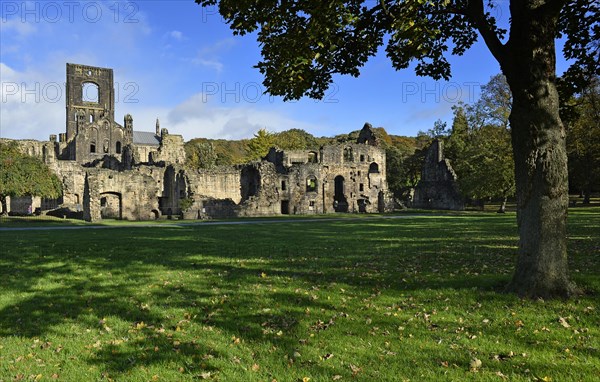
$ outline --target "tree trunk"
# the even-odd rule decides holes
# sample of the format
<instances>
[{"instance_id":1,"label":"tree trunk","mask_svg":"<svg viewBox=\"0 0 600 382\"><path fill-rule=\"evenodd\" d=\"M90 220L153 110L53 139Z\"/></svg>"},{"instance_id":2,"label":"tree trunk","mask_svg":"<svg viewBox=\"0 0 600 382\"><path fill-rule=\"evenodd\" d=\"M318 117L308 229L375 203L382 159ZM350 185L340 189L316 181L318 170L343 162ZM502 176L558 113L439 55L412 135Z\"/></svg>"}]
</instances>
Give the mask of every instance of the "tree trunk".
<instances>
[{"instance_id":1,"label":"tree trunk","mask_svg":"<svg viewBox=\"0 0 600 382\"><path fill-rule=\"evenodd\" d=\"M6 196L2 195L0 196L0 200L2 211L0 214L2 216L8 216L8 209Z\"/></svg>"},{"instance_id":2,"label":"tree trunk","mask_svg":"<svg viewBox=\"0 0 600 382\"><path fill-rule=\"evenodd\" d=\"M568 203L568 178L565 130L559 115L559 99L555 81L555 45L557 10L551 12L525 2L511 2L512 27L510 38L507 44L508 54L502 66L513 95L513 103L510 120L515 169L518 226L520 239L518 259L515 274L508 288L521 296L535 298L568 297L576 291L568 276L566 227Z\"/></svg>"},{"instance_id":3,"label":"tree trunk","mask_svg":"<svg viewBox=\"0 0 600 382\"><path fill-rule=\"evenodd\" d=\"M508 197L504 196L500 207L497 213L505 213L506 211L507 198Z\"/></svg>"}]
</instances>

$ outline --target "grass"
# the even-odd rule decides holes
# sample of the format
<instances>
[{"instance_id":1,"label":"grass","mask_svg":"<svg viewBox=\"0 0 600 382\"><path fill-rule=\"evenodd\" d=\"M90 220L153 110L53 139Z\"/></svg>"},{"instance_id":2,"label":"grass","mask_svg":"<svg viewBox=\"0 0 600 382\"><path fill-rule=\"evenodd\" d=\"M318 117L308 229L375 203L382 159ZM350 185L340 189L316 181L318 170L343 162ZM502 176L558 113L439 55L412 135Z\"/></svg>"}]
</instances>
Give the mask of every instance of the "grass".
<instances>
[{"instance_id":1,"label":"grass","mask_svg":"<svg viewBox=\"0 0 600 382\"><path fill-rule=\"evenodd\" d=\"M600 208L575 208L569 216L569 249L572 277L588 293L568 301L528 301L501 292L501 287L509 281L515 260L517 240L514 214L408 215L395 219L373 219L253 224L137 227L129 226L100 230L0 231L0 380L230 381L404 381L472 380L477 381L594 381L600 374L600 261ZM471 368L471 360L480 359L482 366Z\"/></svg>"}]
</instances>

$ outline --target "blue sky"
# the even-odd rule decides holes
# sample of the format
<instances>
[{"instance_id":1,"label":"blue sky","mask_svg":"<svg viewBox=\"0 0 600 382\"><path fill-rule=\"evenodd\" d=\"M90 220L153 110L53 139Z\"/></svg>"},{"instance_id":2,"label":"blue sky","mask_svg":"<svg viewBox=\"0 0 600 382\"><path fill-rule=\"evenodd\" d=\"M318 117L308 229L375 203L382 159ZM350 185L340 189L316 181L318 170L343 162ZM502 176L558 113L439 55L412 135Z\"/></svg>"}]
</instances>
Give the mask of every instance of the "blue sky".
<instances>
[{"instance_id":1,"label":"blue sky","mask_svg":"<svg viewBox=\"0 0 600 382\"><path fill-rule=\"evenodd\" d=\"M47 140L48 135L65 131L65 67L67 62L113 68L116 82L116 120L121 122L125 113L133 114L135 130L153 131L156 118L173 134L182 134L186 140L198 137L235 139L251 137L260 127L272 131L301 128L317 136L329 136L360 129L365 121L385 128L391 134L415 136L418 131L430 129L438 118L451 123L451 107L459 101L472 102L479 96L479 87L500 69L481 41L463 56L451 58L453 77L450 82L414 76L414 70L394 71L383 53L373 58L362 70L359 78L338 76L323 100L304 99L291 103L263 94L262 76L253 66L260 60L260 51L254 36L234 36L214 8L201 8L193 0L81 1L4 1L0 5L0 80L2 84L0 123L0 137ZM506 23L508 18L500 7L496 12L499 19Z\"/></svg>"}]
</instances>

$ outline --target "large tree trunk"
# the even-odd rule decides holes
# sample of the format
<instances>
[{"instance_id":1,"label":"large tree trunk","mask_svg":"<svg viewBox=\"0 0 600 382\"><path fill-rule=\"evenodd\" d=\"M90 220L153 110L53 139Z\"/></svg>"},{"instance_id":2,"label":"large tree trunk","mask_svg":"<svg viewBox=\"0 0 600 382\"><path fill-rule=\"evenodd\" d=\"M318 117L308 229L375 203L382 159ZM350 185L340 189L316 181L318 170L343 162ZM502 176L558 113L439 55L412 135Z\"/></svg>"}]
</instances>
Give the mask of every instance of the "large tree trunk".
<instances>
[{"instance_id":1,"label":"large tree trunk","mask_svg":"<svg viewBox=\"0 0 600 382\"><path fill-rule=\"evenodd\" d=\"M512 26L506 62L501 63L513 95L513 104L510 119L515 168L518 226L520 238L518 262L509 290L522 296L535 298L568 297L576 291L568 276L566 226L568 202L568 178L565 130L559 115L559 98L555 83L555 38L557 12L543 11L524 1L511 6Z\"/></svg>"}]
</instances>

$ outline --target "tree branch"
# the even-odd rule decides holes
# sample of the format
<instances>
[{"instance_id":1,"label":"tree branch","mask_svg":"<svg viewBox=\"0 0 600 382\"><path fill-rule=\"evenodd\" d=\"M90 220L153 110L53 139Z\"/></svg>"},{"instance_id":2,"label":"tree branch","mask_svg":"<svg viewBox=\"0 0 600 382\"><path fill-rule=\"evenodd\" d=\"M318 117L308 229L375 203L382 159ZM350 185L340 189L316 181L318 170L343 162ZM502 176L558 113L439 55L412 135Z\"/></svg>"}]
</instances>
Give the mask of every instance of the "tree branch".
<instances>
[{"instance_id":1,"label":"tree branch","mask_svg":"<svg viewBox=\"0 0 600 382\"><path fill-rule=\"evenodd\" d=\"M489 25L485 15L483 0L471 0L468 2L466 15L470 18L481 35L489 50L499 63L502 64L505 59L505 47L500 40L492 27Z\"/></svg>"}]
</instances>

